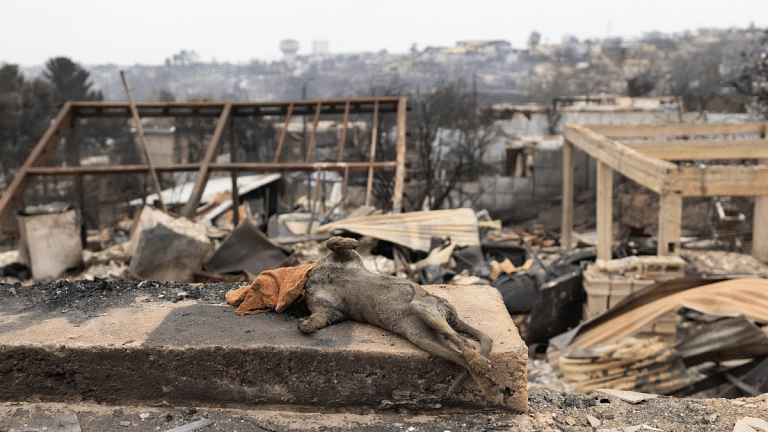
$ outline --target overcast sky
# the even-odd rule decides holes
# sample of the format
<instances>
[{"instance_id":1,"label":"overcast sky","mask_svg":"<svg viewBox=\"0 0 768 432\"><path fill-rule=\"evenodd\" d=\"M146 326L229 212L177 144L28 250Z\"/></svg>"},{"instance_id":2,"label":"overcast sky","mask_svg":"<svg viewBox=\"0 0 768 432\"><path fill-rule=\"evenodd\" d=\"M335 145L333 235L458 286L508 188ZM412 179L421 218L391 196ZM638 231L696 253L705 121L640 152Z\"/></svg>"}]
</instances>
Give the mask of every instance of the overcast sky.
<instances>
[{"instance_id":1,"label":"overcast sky","mask_svg":"<svg viewBox=\"0 0 768 432\"><path fill-rule=\"evenodd\" d=\"M443 0L311 0L302 1L220 0L214 1L180 0L14 0L4 3L0 11L0 63L15 63L27 66L43 64L49 57L64 56L84 65L114 63L119 65L158 64L183 49L196 51L203 61L246 62L252 59L273 60L281 56L278 46L280 40L290 38L300 41L299 54L310 54L313 40L328 40L331 53L389 50L393 53L406 53L414 42L420 49L429 46L453 46L459 40L500 39L509 40L514 48L524 48L529 35L534 29L542 33L542 42L559 43L564 35L574 35L580 39L620 36L627 38L651 31L678 32L705 27L747 27L752 23L761 28L768 28L768 0L690 1L668 0L562 0L481 0L465 1Z\"/></svg>"}]
</instances>

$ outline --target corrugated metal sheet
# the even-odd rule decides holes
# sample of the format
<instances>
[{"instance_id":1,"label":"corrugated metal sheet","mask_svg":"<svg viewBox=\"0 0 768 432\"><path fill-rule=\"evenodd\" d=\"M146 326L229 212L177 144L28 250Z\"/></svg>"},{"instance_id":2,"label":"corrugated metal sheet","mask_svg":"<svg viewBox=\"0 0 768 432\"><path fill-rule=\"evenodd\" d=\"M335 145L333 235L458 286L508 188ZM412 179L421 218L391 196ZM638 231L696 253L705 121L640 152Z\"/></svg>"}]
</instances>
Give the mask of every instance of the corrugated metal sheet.
<instances>
[{"instance_id":1,"label":"corrugated metal sheet","mask_svg":"<svg viewBox=\"0 0 768 432\"><path fill-rule=\"evenodd\" d=\"M327 224L318 228L317 233L327 233L340 228L354 233L388 241L420 251L429 252L432 238L449 238L458 246L471 246L480 244L477 217L472 209L463 209L426 211L384 215L377 215L345 219Z\"/></svg>"},{"instance_id":2,"label":"corrugated metal sheet","mask_svg":"<svg viewBox=\"0 0 768 432\"><path fill-rule=\"evenodd\" d=\"M281 178L281 174L261 174L237 177L238 190L241 195L259 188L275 181ZM202 203L212 202L217 195L223 193L231 193L232 187L232 181L230 176L213 178L209 179L206 186L200 201ZM194 186L194 182L188 182L170 189L166 189L161 192L163 201L166 205L171 204L184 204L190 199ZM152 194L147 196L146 201L147 205L153 205L157 198L157 194ZM129 202L133 206L143 206L142 199L136 199Z\"/></svg>"},{"instance_id":3,"label":"corrugated metal sheet","mask_svg":"<svg viewBox=\"0 0 768 432\"><path fill-rule=\"evenodd\" d=\"M556 348L548 355L578 392L603 387L666 394L671 394L691 384L693 379L686 371L686 366L708 361L748 358L764 354L768 349L768 336L753 323L768 324L768 279L743 278L717 282L699 279L680 279L653 286L625 300L606 312L572 330L550 340L550 346ZM640 340L628 338L658 317L681 308L687 308L712 316L733 317L718 320L702 326L684 340L673 346L659 340Z\"/></svg>"},{"instance_id":4,"label":"corrugated metal sheet","mask_svg":"<svg viewBox=\"0 0 768 432\"><path fill-rule=\"evenodd\" d=\"M657 290L649 289L649 291L622 304L617 305L617 308L580 326L568 345L568 349L593 347L599 344L616 342L626 336L634 334L656 318L670 311L674 311L684 307L708 314L733 317L742 315L754 322L762 324L768 323L768 279L744 278L718 282L686 289L660 296L658 291L665 291L662 285Z\"/></svg>"},{"instance_id":5,"label":"corrugated metal sheet","mask_svg":"<svg viewBox=\"0 0 768 432\"><path fill-rule=\"evenodd\" d=\"M681 353L687 366L695 365L708 361L721 362L734 359L748 359L768 354L768 336L765 331L744 317L726 318L702 325L684 339L674 345L675 350Z\"/></svg>"}]
</instances>

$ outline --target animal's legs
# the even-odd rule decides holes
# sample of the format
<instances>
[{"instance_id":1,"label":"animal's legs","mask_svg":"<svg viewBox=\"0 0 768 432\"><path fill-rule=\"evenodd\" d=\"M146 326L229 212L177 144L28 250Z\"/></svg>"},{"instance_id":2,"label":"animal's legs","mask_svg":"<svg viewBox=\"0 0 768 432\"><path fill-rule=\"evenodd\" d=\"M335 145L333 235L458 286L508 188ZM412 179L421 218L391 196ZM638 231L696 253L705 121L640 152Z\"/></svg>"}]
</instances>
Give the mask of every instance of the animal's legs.
<instances>
[{"instance_id":1,"label":"animal's legs","mask_svg":"<svg viewBox=\"0 0 768 432\"><path fill-rule=\"evenodd\" d=\"M447 342L442 339L439 335L429 332L429 329L422 323L420 322L415 325L408 326L409 329L406 335L409 340L413 343L431 354L457 364L468 370L469 365L466 359L457 351L447 346Z\"/></svg>"},{"instance_id":2,"label":"animal's legs","mask_svg":"<svg viewBox=\"0 0 768 432\"><path fill-rule=\"evenodd\" d=\"M300 320L298 324L299 330L306 334L311 334L318 330L334 323L342 321L346 319L346 317L342 312L335 309L328 308L316 309L308 318Z\"/></svg>"},{"instance_id":3,"label":"animal's legs","mask_svg":"<svg viewBox=\"0 0 768 432\"><path fill-rule=\"evenodd\" d=\"M492 345L492 340L482 332L474 328L458 318L456 318L453 326L457 331L468 334L476 338L480 341L480 347L479 354L487 358L490 352ZM469 371L466 371L456 380L447 393L448 396L455 394L464 384L470 376Z\"/></svg>"},{"instance_id":4,"label":"animal's legs","mask_svg":"<svg viewBox=\"0 0 768 432\"><path fill-rule=\"evenodd\" d=\"M440 312L434 304L428 304L418 300L411 301L410 307L424 322L427 325L452 342L460 351L470 366L468 369L475 374L485 375L490 371L491 365L488 359L478 353L468 340L456 332L447 322L445 318Z\"/></svg>"},{"instance_id":5,"label":"animal's legs","mask_svg":"<svg viewBox=\"0 0 768 432\"><path fill-rule=\"evenodd\" d=\"M491 368L490 360L480 353L462 336L457 333L448 323L435 304L428 304L419 300L415 300L410 303L410 307L428 327L432 328L440 335L451 341L461 352L461 356L452 350L431 340L426 341L439 346L441 350L451 353L451 357L462 359L460 361L442 356L425 347L422 348L435 355L448 359L465 367L472 377L485 392L490 393L494 391L491 381L487 376ZM455 392L458 387L453 385L448 394ZM467 377L460 377L461 385Z\"/></svg>"}]
</instances>

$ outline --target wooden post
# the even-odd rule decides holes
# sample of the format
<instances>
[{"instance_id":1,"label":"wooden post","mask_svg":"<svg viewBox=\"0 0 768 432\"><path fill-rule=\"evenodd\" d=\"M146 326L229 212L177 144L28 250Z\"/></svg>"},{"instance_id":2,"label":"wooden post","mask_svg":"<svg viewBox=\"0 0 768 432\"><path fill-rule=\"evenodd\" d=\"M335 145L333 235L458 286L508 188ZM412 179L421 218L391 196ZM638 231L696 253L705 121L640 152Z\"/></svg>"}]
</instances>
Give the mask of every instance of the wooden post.
<instances>
[{"instance_id":1,"label":"wooden post","mask_svg":"<svg viewBox=\"0 0 768 432\"><path fill-rule=\"evenodd\" d=\"M768 195L756 196L755 200L753 216L753 236L751 252L752 256L764 262L768 262ZM764 123L762 137L768 144L768 123ZM768 159L758 159L758 165L768 165Z\"/></svg>"},{"instance_id":2,"label":"wooden post","mask_svg":"<svg viewBox=\"0 0 768 432\"><path fill-rule=\"evenodd\" d=\"M753 220L753 236L751 253L755 258L768 263L768 195L755 196ZM768 159L761 159L757 162L761 165L768 165ZM766 132L762 135L768 142L768 122L766 125Z\"/></svg>"},{"instance_id":3,"label":"wooden post","mask_svg":"<svg viewBox=\"0 0 768 432\"><path fill-rule=\"evenodd\" d=\"M374 104L373 119L369 160L372 164L375 160L378 132L378 118L379 104L377 100ZM374 170L371 166L368 171L367 185L366 190L365 205L369 207L372 196L372 187Z\"/></svg>"},{"instance_id":4,"label":"wooden post","mask_svg":"<svg viewBox=\"0 0 768 432\"><path fill-rule=\"evenodd\" d=\"M612 259L612 212L613 170L606 164L598 160L597 171L597 207L596 211L597 235L597 259L608 260Z\"/></svg>"},{"instance_id":5,"label":"wooden post","mask_svg":"<svg viewBox=\"0 0 768 432\"><path fill-rule=\"evenodd\" d=\"M206 185L210 175L210 166L218 153L220 146L220 139L226 124L232 112L233 103L226 103L223 108L211 139L206 149L206 153L198 171L192 193L189 199L182 209L182 215L191 219L195 216Z\"/></svg>"},{"instance_id":6,"label":"wooden post","mask_svg":"<svg viewBox=\"0 0 768 432\"><path fill-rule=\"evenodd\" d=\"M307 163L311 162L312 156L314 149L316 140L316 136L318 127L320 114L322 105L322 102L318 102L316 108L313 124L313 128L311 134L305 162Z\"/></svg>"},{"instance_id":7,"label":"wooden post","mask_svg":"<svg viewBox=\"0 0 768 432\"><path fill-rule=\"evenodd\" d=\"M239 223L239 193L237 183L237 175L235 171L231 171L232 192L233 212L233 226L236 227ZM235 125L235 117L230 117L229 140L230 162L235 164L236 160L236 148Z\"/></svg>"},{"instance_id":8,"label":"wooden post","mask_svg":"<svg viewBox=\"0 0 768 432\"><path fill-rule=\"evenodd\" d=\"M278 163L284 143L285 139L291 119L293 109L294 105L292 101L287 108L286 116L283 128L279 139L277 148L274 156L273 163Z\"/></svg>"},{"instance_id":9,"label":"wooden post","mask_svg":"<svg viewBox=\"0 0 768 432\"><path fill-rule=\"evenodd\" d=\"M668 193L660 196L660 204L659 221L658 236L657 255L661 256L666 255L679 255L682 211L682 195L678 193Z\"/></svg>"},{"instance_id":10,"label":"wooden post","mask_svg":"<svg viewBox=\"0 0 768 432\"><path fill-rule=\"evenodd\" d=\"M337 161L342 163L344 152L346 139L348 127L348 123L350 107L350 103L348 100L345 105L345 109L343 119L343 127L342 132L339 143L339 149Z\"/></svg>"},{"instance_id":11,"label":"wooden post","mask_svg":"<svg viewBox=\"0 0 768 432\"><path fill-rule=\"evenodd\" d=\"M565 139L562 152L563 156L562 191L562 198L561 203L562 211L560 244L562 248L568 250L572 249L573 212L574 202L574 145Z\"/></svg>"},{"instance_id":12,"label":"wooden post","mask_svg":"<svg viewBox=\"0 0 768 432\"><path fill-rule=\"evenodd\" d=\"M310 219L307 228L306 233L308 236L311 232L312 225L315 219L315 210L317 206L319 191L321 184L321 177L322 169L318 167L316 171L316 183L313 189L312 198L309 202L310 208Z\"/></svg>"},{"instance_id":13,"label":"wooden post","mask_svg":"<svg viewBox=\"0 0 768 432\"><path fill-rule=\"evenodd\" d=\"M154 187L158 196L158 201L163 212L167 210L162 198L162 192L160 184L144 134L139 115L127 80L124 71L120 71L121 75L129 102L130 108L137 130L140 140L140 144L146 158L152 176Z\"/></svg>"},{"instance_id":14,"label":"wooden post","mask_svg":"<svg viewBox=\"0 0 768 432\"><path fill-rule=\"evenodd\" d=\"M397 113L396 161L397 161L395 176L395 182L393 194L393 208L392 212L395 214L402 212L402 197L404 192L405 180L406 139L406 123L407 101L406 97L401 97L398 102Z\"/></svg>"},{"instance_id":15,"label":"wooden post","mask_svg":"<svg viewBox=\"0 0 768 432\"><path fill-rule=\"evenodd\" d=\"M78 176L75 181L76 193L79 205L81 220L81 242L84 248L87 246L87 235L85 227L85 211L83 181L82 176ZM70 139L72 144L73 158L73 166L80 166L81 156L77 134L76 123L76 117L72 116L70 123Z\"/></svg>"},{"instance_id":16,"label":"wooden post","mask_svg":"<svg viewBox=\"0 0 768 432\"><path fill-rule=\"evenodd\" d=\"M753 221L753 238L751 255L764 262L768 262L768 196L764 195L755 197Z\"/></svg>"},{"instance_id":17,"label":"wooden post","mask_svg":"<svg viewBox=\"0 0 768 432\"><path fill-rule=\"evenodd\" d=\"M349 166L346 166L344 170L344 175L342 191L342 208L346 209L346 208L348 204L348 193L349 171Z\"/></svg>"}]
</instances>

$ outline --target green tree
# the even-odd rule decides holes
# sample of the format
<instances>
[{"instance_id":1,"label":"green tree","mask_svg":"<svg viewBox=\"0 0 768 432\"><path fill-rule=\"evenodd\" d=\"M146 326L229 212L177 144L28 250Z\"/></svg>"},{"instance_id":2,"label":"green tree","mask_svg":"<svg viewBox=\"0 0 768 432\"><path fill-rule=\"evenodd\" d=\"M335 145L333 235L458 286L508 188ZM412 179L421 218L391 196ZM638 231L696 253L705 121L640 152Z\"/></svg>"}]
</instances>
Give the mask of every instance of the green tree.
<instances>
[{"instance_id":1,"label":"green tree","mask_svg":"<svg viewBox=\"0 0 768 432\"><path fill-rule=\"evenodd\" d=\"M35 143L41 138L48 128L51 119L54 114L53 95L53 89L50 83L37 77L33 82L25 82L22 91L22 113L20 126L21 130L21 135L31 142Z\"/></svg>"},{"instance_id":2,"label":"green tree","mask_svg":"<svg viewBox=\"0 0 768 432\"><path fill-rule=\"evenodd\" d=\"M50 84L40 79L30 82L25 82L17 65L3 65L0 69L0 164L8 181L12 170L22 165L34 146L47 129L53 112Z\"/></svg>"},{"instance_id":3,"label":"green tree","mask_svg":"<svg viewBox=\"0 0 768 432\"><path fill-rule=\"evenodd\" d=\"M16 153L19 147L21 112L21 91L23 84L23 77L18 74L18 65L3 65L0 69L0 154L2 158L1 162L5 181L9 182L10 169L18 166Z\"/></svg>"},{"instance_id":4,"label":"green tree","mask_svg":"<svg viewBox=\"0 0 768 432\"><path fill-rule=\"evenodd\" d=\"M53 101L56 106L60 106L69 101L99 101L103 100L103 94L99 91L91 91L93 83L89 81L90 72L82 68L79 64L75 63L70 59L65 57L56 57L48 60L45 65L46 69L43 73L44 77L52 83L53 87Z\"/></svg>"},{"instance_id":5,"label":"green tree","mask_svg":"<svg viewBox=\"0 0 768 432\"><path fill-rule=\"evenodd\" d=\"M102 91L92 90L93 83L89 81L90 73L81 66L65 56L48 59L43 75L52 84L52 99L55 107L60 107L68 101L103 101ZM122 119L86 118L78 120L77 129L78 140L80 144L81 156L95 155L101 153L108 148L108 142L112 139L120 136L126 129L127 122ZM72 154L72 144L66 139L67 147L62 154L51 155L54 161L58 158L65 158Z\"/></svg>"},{"instance_id":6,"label":"green tree","mask_svg":"<svg viewBox=\"0 0 768 432\"><path fill-rule=\"evenodd\" d=\"M3 65L0 69L0 141L4 147L9 143L16 143L20 132L19 128L21 119L21 91L23 87L23 78L18 72L18 65Z\"/></svg>"}]
</instances>

